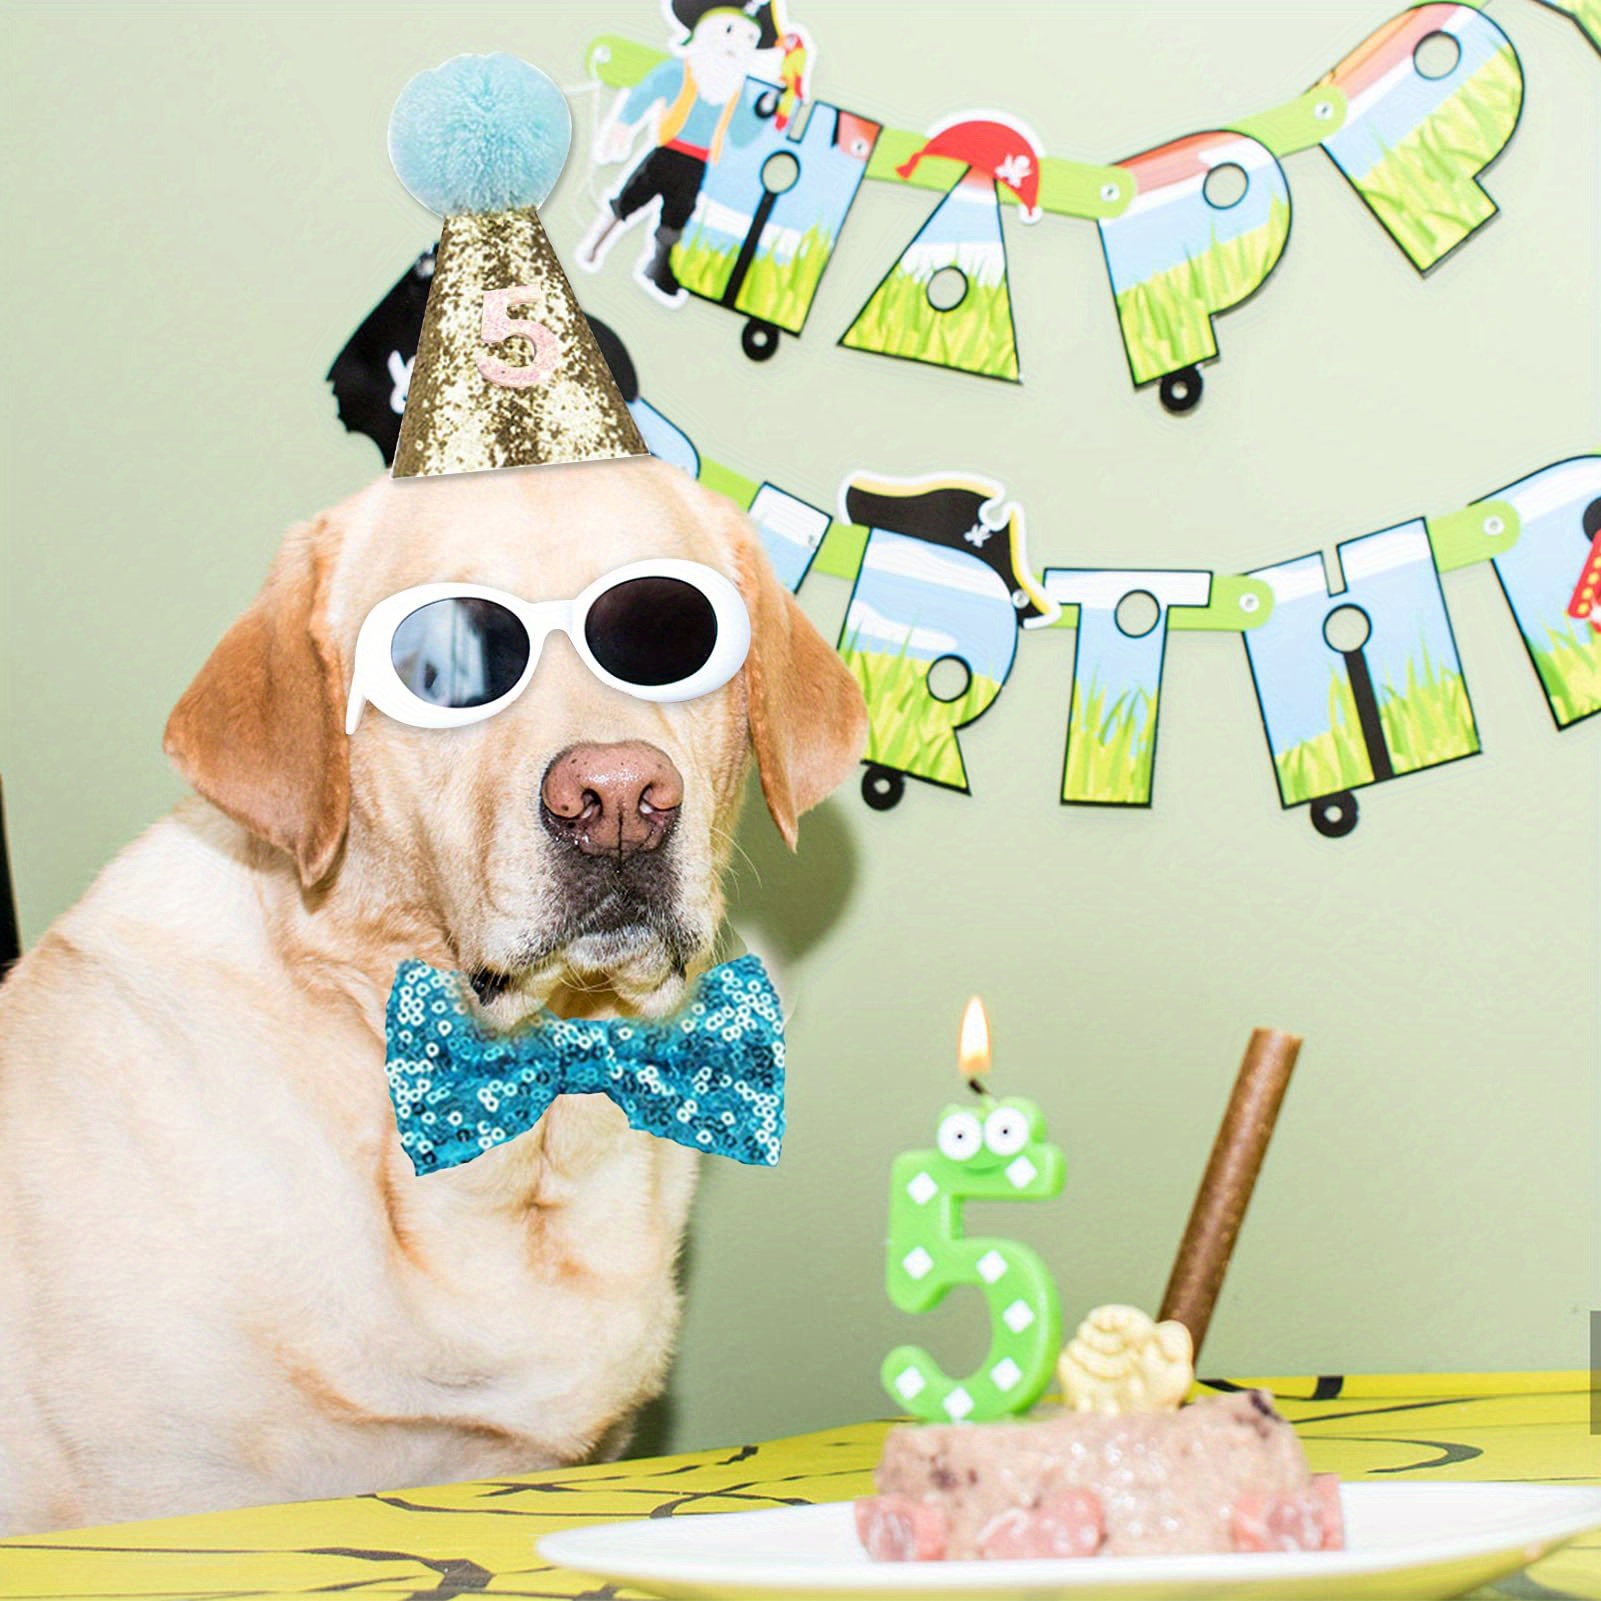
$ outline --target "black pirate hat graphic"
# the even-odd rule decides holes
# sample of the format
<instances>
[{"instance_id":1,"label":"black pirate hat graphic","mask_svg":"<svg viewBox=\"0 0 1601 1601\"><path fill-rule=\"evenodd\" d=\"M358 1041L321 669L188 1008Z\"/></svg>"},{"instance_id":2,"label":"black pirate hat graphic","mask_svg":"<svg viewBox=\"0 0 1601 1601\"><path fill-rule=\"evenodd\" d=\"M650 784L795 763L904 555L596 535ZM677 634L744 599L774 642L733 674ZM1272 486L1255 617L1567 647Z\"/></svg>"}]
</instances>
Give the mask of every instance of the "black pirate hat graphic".
<instances>
[{"instance_id":1,"label":"black pirate hat graphic","mask_svg":"<svg viewBox=\"0 0 1601 1601\"><path fill-rule=\"evenodd\" d=\"M844 497L845 514L852 523L912 537L978 557L1002 578L1011 594L1020 626L1056 617L1060 608L1048 600L1028 563L1022 509L1002 499L1002 486L977 477L946 475L903 481L859 475L849 480Z\"/></svg>"}]
</instances>

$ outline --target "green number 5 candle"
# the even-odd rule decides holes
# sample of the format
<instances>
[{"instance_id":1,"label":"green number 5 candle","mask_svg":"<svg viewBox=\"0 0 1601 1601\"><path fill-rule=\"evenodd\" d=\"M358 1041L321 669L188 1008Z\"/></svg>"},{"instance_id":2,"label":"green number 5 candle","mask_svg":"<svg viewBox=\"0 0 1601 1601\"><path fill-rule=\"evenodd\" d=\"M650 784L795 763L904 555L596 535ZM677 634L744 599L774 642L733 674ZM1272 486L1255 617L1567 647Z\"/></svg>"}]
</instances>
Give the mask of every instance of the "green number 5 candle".
<instances>
[{"instance_id":1,"label":"green number 5 candle","mask_svg":"<svg viewBox=\"0 0 1601 1601\"><path fill-rule=\"evenodd\" d=\"M1064 1186L1066 1166L1062 1150L1047 1142L1045 1120L1037 1104L1021 1098L994 1099L984 1092L974 1107L947 1106L939 1117L935 1148L902 1153L892 1165L886 1283L891 1301L904 1312L930 1311L954 1287L970 1285L984 1292L991 1322L990 1349L977 1370L959 1379L947 1376L928 1352L912 1344L895 1348L884 1360L881 1379L894 1402L916 1417L939 1421L989 1420L1028 1410L1046 1389L1062 1344L1061 1310L1056 1288L1040 1256L1019 1241L963 1235L963 1203L968 1200L1038 1200L1056 1197ZM965 1063L976 1090L987 1063L987 1031L977 1010L982 1059ZM975 1009L971 1005L964 1026L964 1058Z\"/></svg>"}]
</instances>

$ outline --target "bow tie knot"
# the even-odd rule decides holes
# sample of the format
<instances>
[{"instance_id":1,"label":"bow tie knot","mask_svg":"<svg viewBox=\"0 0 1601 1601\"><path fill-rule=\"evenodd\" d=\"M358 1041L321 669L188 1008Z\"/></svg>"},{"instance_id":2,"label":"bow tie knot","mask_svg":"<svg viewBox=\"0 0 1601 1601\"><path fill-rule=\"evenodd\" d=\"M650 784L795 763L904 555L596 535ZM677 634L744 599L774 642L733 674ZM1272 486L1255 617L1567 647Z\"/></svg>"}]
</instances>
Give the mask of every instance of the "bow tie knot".
<instances>
[{"instance_id":1,"label":"bow tie knot","mask_svg":"<svg viewBox=\"0 0 1601 1601\"><path fill-rule=\"evenodd\" d=\"M460 978L417 961L404 962L397 972L387 1011L387 1077L403 1148L419 1174L464 1163L532 1128L558 1094L604 1093L622 1109L632 1127L697 1149L759 1166L777 1163L783 1134L784 1056L783 1021L778 997L760 960L749 954L703 974L685 1008L670 1019L562 1019L545 1012L529 1027L504 1035L488 1033L466 1005Z\"/></svg>"}]
</instances>

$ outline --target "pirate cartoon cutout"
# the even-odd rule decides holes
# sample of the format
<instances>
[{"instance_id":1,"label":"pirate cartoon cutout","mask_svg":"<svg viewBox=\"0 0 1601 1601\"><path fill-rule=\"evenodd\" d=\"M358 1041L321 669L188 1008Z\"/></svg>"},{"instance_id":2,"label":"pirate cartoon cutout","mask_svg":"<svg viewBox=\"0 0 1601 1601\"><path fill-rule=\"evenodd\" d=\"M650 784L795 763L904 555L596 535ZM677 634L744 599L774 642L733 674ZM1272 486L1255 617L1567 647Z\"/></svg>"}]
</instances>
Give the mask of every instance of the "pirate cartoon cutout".
<instances>
[{"instance_id":1,"label":"pirate cartoon cutout","mask_svg":"<svg viewBox=\"0 0 1601 1601\"><path fill-rule=\"evenodd\" d=\"M597 139L596 164L621 163L627 158L640 127L654 116L654 143L612 194L580 246L577 260L586 270L597 270L614 241L653 204L659 204L652 244L641 258L635 277L647 291L671 306L681 304L686 293L672 270L671 252L690 220L708 168L719 160L726 143L749 144L760 131L760 125L740 110L744 81L756 68L759 54L780 50L782 29L774 13L777 0L665 0L665 12L684 35L675 52L620 98Z\"/></svg>"}]
</instances>

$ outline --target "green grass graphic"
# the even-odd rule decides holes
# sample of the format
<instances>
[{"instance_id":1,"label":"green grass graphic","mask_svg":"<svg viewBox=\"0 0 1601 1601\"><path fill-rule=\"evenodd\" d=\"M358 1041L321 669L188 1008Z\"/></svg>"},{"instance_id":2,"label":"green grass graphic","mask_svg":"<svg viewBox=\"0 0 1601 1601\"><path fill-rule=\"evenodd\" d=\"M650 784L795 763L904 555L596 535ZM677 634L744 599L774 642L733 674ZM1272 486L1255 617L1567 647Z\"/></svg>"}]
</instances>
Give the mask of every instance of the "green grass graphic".
<instances>
[{"instance_id":1,"label":"green grass graphic","mask_svg":"<svg viewBox=\"0 0 1601 1601\"><path fill-rule=\"evenodd\" d=\"M1328 730L1274 755L1283 800L1288 806L1372 782L1373 772L1362 737L1355 701L1344 672L1330 668Z\"/></svg>"},{"instance_id":2,"label":"green grass graphic","mask_svg":"<svg viewBox=\"0 0 1601 1601\"><path fill-rule=\"evenodd\" d=\"M1114 297L1134 380L1141 385L1181 368L1212 359L1218 353L1208 313L1225 309L1241 301L1261 282L1282 250L1288 233L1290 211L1286 202L1273 199L1267 223L1227 241L1218 241L1214 227L1212 244L1180 264L1151 275Z\"/></svg>"},{"instance_id":3,"label":"green grass graphic","mask_svg":"<svg viewBox=\"0 0 1601 1601\"><path fill-rule=\"evenodd\" d=\"M1479 172L1505 142L1505 132L1517 118L1523 82L1511 49L1503 48L1487 61L1426 122L1384 154L1363 176L1350 180L1416 266L1427 269L1494 214L1495 205L1469 174Z\"/></svg>"},{"instance_id":4,"label":"green grass graphic","mask_svg":"<svg viewBox=\"0 0 1601 1601\"><path fill-rule=\"evenodd\" d=\"M1546 629L1547 642L1543 645L1529 638L1528 643L1538 673L1559 726L1563 727L1601 710L1601 634L1586 624L1587 639L1568 627Z\"/></svg>"},{"instance_id":5,"label":"green grass graphic","mask_svg":"<svg viewBox=\"0 0 1601 1601\"><path fill-rule=\"evenodd\" d=\"M1144 805L1150 802L1155 745L1155 701L1147 691L1138 688L1121 692L1108 708L1105 691L1097 679L1084 691L1075 680L1072 696L1071 721L1062 794L1063 801L1108 804Z\"/></svg>"},{"instance_id":6,"label":"green grass graphic","mask_svg":"<svg viewBox=\"0 0 1601 1601\"><path fill-rule=\"evenodd\" d=\"M1556 8L1570 15L1585 32L1597 49L1601 51L1601 0L1557 0Z\"/></svg>"},{"instance_id":7,"label":"green grass graphic","mask_svg":"<svg viewBox=\"0 0 1601 1601\"><path fill-rule=\"evenodd\" d=\"M1425 647L1419 660L1409 660L1404 691L1387 681L1379 691L1379 715L1393 767L1398 775L1475 753L1480 749L1462 674L1435 665ZM1344 672L1331 667L1329 689L1329 729L1274 756L1284 802L1292 805L1370 783L1374 776L1362 736L1355 700Z\"/></svg>"},{"instance_id":8,"label":"green grass graphic","mask_svg":"<svg viewBox=\"0 0 1601 1601\"><path fill-rule=\"evenodd\" d=\"M1409 658L1405 691L1399 691L1388 681L1379 694L1379 713L1393 765L1398 775L1476 753L1480 746L1462 674L1436 665L1420 642L1421 660Z\"/></svg>"},{"instance_id":9,"label":"green grass graphic","mask_svg":"<svg viewBox=\"0 0 1601 1601\"><path fill-rule=\"evenodd\" d=\"M706 231L692 226L691 230L672 248L671 261L673 271L682 286L693 294L714 300L721 300L738 253L736 244L719 249L709 243Z\"/></svg>"},{"instance_id":10,"label":"green grass graphic","mask_svg":"<svg viewBox=\"0 0 1601 1601\"><path fill-rule=\"evenodd\" d=\"M858 648L856 634L840 646L841 655L862 689L869 710L870 730L865 759L950 787L966 789L967 777L954 729L972 720L988 707L1002 687L999 682L974 672L963 694L950 702L933 698L927 686L928 662L908 655Z\"/></svg>"},{"instance_id":11,"label":"green grass graphic","mask_svg":"<svg viewBox=\"0 0 1601 1601\"><path fill-rule=\"evenodd\" d=\"M737 297L737 310L793 333L800 332L834 247L834 235L815 224L802 235L794 255L781 262L768 251L757 249ZM739 252L738 244L714 247L706 230L696 227L673 248L672 261L674 273L687 290L711 300L721 300Z\"/></svg>"},{"instance_id":12,"label":"green grass graphic","mask_svg":"<svg viewBox=\"0 0 1601 1601\"><path fill-rule=\"evenodd\" d=\"M1017 380L1019 371L1007 281L986 284L970 276L965 297L954 307L941 311L930 303L926 289L931 275L919 275L897 265L867 302L840 342L847 347L914 359L992 377Z\"/></svg>"}]
</instances>

